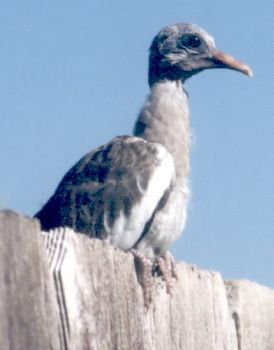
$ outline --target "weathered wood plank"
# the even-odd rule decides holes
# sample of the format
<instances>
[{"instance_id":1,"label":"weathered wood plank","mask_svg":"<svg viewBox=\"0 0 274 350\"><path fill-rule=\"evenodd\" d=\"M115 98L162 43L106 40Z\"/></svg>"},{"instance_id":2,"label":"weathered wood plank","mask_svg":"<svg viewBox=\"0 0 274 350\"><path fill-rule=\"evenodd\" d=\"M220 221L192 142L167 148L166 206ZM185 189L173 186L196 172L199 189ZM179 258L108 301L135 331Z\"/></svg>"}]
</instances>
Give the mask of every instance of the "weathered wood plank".
<instances>
[{"instance_id":1,"label":"weathered wood plank","mask_svg":"<svg viewBox=\"0 0 274 350\"><path fill-rule=\"evenodd\" d=\"M274 350L274 291L268 288L246 280L239 281L227 281L226 285L229 304L235 323L237 333L238 345L239 350L259 349L270 350Z\"/></svg>"},{"instance_id":2,"label":"weathered wood plank","mask_svg":"<svg viewBox=\"0 0 274 350\"><path fill-rule=\"evenodd\" d=\"M51 349L56 350L167 350L274 350L274 291L267 288L248 281L232 281L224 282L219 273L207 271L182 263L177 264L179 278L174 284L174 292L172 296L168 295L160 277L154 277L154 286L153 301L148 311L144 308L142 290L137 279L132 255L113 248L105 243L74 232L68 229L60 229L42 235L36 222L8 211L0 212L0 349L15 350Z\"/></svg>"},{"instance_id":3,"label":"weathered wood plank","mask_svg":"<svg viewBox=\"0 0 274 350\"><path fill-rule=\"evenodd\" d=\"M44 250L43 243L38 224L31 220L18 215L10 211L0 211L0 350L37 350L60 349L55 303L54 292L49 278L47 257Z\"/></svg>"},{"instance_id":4,"label":"weathered wood plank","mask_svg":"<svg viewBox=\"0 0 274 350\"><path fill-rule=\"evenodd\" d=\"M230 282L231 286L237 289L238 293L228 293L228 289L219 273L206 271L181 263L177 265L179 278L175 283L173 296L167 295L160 277L154 278L154 293L153 302L147 313L144 308L142 293L142 289L137 281L133 258L130 254L125 253L97 240L92 240L82 235L77 235L69 230L52 231L47 237L47 242L52 241L51 255L60 256L59 250L67 250L58 271L63 293L63 304L68 305L67 309L70 332L67 342L70 349L160 349L188 350L195 349L223 350L244 350L270 349L269 344L274 348L273 332L271 324L272 316L268 315L267 309L271 310L274 306L274 292L267 288L254 284L250 286L248 281ZM267 328L255 342L249 340L255 330L251 327L252 331L246 331L247 326L243 326L239 331L235 316L235 307L240 308L243 303L242 299L249 304L249 312L237 311L242 325L252 324L252 314L254 313L254 323L253 327L257 327L257 310L249 300L250 294L256 294L260 310L264 310L260 317L261 321ZM61 237L62 244L56 244L53 238Z\"/></svg>"}]
</instances>

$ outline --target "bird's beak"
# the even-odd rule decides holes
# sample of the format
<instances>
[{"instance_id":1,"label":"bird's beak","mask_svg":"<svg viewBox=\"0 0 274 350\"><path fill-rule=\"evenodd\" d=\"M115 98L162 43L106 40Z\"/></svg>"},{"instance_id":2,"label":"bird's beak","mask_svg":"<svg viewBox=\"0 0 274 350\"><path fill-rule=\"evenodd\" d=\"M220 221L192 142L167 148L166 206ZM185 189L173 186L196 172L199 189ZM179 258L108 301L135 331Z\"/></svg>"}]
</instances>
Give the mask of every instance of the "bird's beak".
<instances>
[{"instance_id":1,"label":"bird's beak","mask_svg":"<svg viewBox=\"0 0 274 350\"><path fill-rule=\"evenodd\" d=\"M252 76L252 70L246 65L237 60L230 56L220 51L215 51L212 55L210 59L216 68L225 68L235 70L243 73L244 74L248 76Z\"/></svg>"}]
</instances>

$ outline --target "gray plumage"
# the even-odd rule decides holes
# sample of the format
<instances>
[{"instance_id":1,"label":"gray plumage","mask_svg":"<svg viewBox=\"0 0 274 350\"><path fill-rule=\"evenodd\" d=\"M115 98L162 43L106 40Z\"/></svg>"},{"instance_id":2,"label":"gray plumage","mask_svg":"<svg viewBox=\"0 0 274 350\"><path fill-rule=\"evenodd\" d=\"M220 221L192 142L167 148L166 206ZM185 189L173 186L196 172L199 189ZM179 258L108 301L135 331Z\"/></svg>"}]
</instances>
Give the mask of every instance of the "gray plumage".
<instances>
[{"instance_id":1,"label":"gray plumage","mask_svg":"<svg viewBox=\"0 0 274 350\"><path fill-rule=\"evenodd\" d=\"M44 230L62 226L71 227L77 231L102 239L126 251L134 248L153 261L160 256L164 256L172 242L179 236L184 227L186 219L186 210L189 194L187 183L189 168L190 137L188 99L183 84L186 79L205 69L214 68L227 68L237 70L247 75L251 75L251 69L230 57L216 50L213 38L199 27L188 24L177 24L163 28L154 39L150 48L149 71L149 82L151 90L136 122L133 136L123 136L115 138L107 144L87 154L65 175L54 194L45 205L35 216L39 219Z\"/></svg>"}]
</instances>

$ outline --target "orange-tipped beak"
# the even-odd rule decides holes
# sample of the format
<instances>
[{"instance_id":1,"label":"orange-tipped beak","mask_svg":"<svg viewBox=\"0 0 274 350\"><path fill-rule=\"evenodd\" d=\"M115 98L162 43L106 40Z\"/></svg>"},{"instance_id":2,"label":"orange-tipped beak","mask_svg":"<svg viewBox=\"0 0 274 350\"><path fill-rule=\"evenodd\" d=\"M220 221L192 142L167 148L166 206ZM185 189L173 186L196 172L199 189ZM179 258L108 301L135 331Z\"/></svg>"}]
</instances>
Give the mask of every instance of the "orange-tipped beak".
<instances>
[{"instance_id":1,"label":"orange-tipped beak","mask_svg":"<svg viewBox=\"0 0 274 350\"><path fill-rule=\"evenodd\" d=\"M216 65L216 67L222 68L226 68L234 70L241 72L246 75L251 77L253 74L251 69L246 65L237 60L230 56L220 51L216 51L212 56L212 60Z\"/></svg>"}]
</instances>

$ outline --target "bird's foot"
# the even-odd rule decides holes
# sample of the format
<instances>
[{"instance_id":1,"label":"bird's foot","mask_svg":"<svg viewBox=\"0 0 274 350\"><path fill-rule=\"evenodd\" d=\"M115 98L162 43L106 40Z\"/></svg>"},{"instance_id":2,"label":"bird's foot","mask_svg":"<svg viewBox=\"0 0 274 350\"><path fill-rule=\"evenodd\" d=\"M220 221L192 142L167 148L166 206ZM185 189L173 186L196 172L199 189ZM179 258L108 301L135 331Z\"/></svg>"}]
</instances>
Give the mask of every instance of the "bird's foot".
<instances>
[{"instance_id":1,"label":"bird's foot","mask_svg":"<svg viewBox=\"0 0 274 350\"><path fill-rule=\"evenodd\" d=\"M162 275L163 280L166 284L166 289L167 293L172 295L173 285L173 278L178 279L178 277L175 260L171 254L170 252L166 252L165 255L156 259L156 264L157 264Z\"/></svg>"},{"instance_id":2,"label":"bird's foot","mask_svg":"<svg viewBox=\"0 0 274 350\"><path fill-rule=\"evenodd\" d=\"M166 262L168 268L171 273L172 277L177 280L178 280L178 275L177 271L176 262L172 254L168 251L167 251L164 256L164 258Z\"/></svg>"},{"instance_id":3,"label":"bird's foot","mask_svg":"<svg viewBox=\"0 0 274 350\"><path fill-rule=\"evenodd\" d=\"M133 249L131 249L131 253L133 254L135 258L137 274L139 282L142 286L143 287L144 303L146 309L148 309L150 304L152 300L153 280L152 271L152 266L153 266L152 262L141 253L137 250Z\"/></svg>"}]
</instances>

